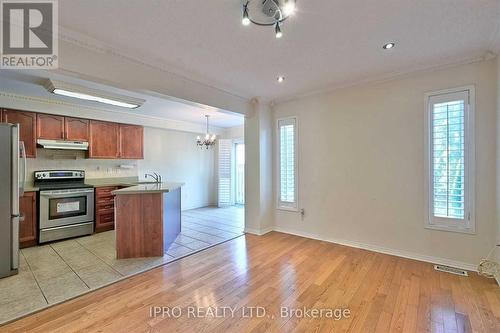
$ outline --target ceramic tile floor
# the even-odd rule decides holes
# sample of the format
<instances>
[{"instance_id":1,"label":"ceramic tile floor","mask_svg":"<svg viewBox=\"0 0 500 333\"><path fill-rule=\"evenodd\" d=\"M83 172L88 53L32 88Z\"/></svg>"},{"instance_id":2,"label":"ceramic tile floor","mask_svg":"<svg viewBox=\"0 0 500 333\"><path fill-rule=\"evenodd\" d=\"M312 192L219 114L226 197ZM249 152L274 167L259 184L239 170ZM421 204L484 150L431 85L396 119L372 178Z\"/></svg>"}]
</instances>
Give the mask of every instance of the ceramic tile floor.
<instances>
[{"instance_id":1,"label":"ceramic tile floor","mask_svg":"<svg viewBox=\"0 0 500 333\"><path fill-rule=\"evenodd\" d=\"M207 207L182 212L182 231L163 257L151 258L117 260L115 250L115 235L113 231L93 235L20 250L20 267L18 275L0 279L0 324L106 285L121 279L164 264L211 246L242 235L244 227L244 208L237 206L223 208Z\"/></svg>"}]
</instances>

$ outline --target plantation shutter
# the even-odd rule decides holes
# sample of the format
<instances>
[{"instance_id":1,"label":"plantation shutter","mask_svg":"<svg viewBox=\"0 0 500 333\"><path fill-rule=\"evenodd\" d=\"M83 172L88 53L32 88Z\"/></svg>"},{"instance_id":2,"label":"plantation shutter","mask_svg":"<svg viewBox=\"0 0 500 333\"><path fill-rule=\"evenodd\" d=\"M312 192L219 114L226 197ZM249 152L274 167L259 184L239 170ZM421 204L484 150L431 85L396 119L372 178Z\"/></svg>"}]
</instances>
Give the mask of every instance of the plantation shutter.
<instances>
[{"instance_id":1,"label":"plantation shutter","mask_svg":"<svg viewBox=\"0 0 500 333\"><path fill-rule=\"evenodd\" d=\"M220 139L218 143L218 206L223 207L233 205L232 184L232 147L233 145L232 140Z\"/></svg>"},{"instance_id":2,"label":"plantation shutter","mask_svg":"<svg viewBox=\"0 0 500 333\"><path fill-rule=\"evenodd\" d=\"M296 118L290 118L288 119L283 119L278 121L279 149L279 206L283 208L297 208L297 152Z\"/></svg>"},{"instance_id":3,"label":"plantation shutter","mask_svg":"<svg viewBox=\"0 0 500 333\"><path fill-rule=\"evenodd\" d=\"M464 220L469 219L468 186L468 143L469 139L467 131L468 123L467 113L469 96L468 91L458 92L430 97L431 143L431 175L430 179L432 219L441 224L449 224L457 220Z\"/></svg>"}]
</instances>

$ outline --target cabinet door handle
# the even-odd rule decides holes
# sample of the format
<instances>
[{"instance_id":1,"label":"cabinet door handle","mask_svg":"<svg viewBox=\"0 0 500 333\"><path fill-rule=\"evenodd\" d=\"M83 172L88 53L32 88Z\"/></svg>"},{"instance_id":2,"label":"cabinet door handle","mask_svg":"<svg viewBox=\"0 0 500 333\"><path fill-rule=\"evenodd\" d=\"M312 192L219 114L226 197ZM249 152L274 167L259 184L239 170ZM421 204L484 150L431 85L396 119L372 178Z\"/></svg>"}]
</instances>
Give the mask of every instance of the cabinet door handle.
<instances>
[{"instance_id":1,"label":"cabinet door handle","mask_svg":"<svg viewBox=\"0 0 500 333\"><path fill-rule=\"evenodd\" d=\"M22 214L19 216L19 221L22 222L26 221L25 220L25 216L26 215Z\"/></svg>"}]
</instances>

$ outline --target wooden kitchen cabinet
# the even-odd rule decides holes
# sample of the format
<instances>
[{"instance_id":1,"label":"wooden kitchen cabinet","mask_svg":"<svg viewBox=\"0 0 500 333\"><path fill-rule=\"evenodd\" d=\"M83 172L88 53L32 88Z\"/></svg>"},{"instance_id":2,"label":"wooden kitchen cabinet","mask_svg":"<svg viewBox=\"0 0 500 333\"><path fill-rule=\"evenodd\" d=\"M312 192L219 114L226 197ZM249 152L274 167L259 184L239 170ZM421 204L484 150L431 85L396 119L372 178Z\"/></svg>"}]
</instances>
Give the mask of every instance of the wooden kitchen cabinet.
<instances>
[{"instance_id":1,"label":"wooden kitchen cabinet","mask_svg":"<svg viewBox=\"0 0 500 333\"><path fill-rule=\"evenodd\" d=\"M89 141L89 125L90 121L86 119L75 118L65 117L65 136L66 140L75 141Z\"/></svg>"},{"instance_id":2,"label":"wooden kitchen cabinet","mask_svg":"<svg viewBox=\"0 0 500 333\"><path fill-rule=\"evenodd\" d=\"M37 227L36 192L26 192L20 199L19 203L20 213L19 238L19 242L20 248L23 248L37 245L38 234L37 231Z\"/></svg>"},{"instance_id":3,"label":"wooden kitchen cabinet","mask_svg":"<svg viewBox=\"0 0 500 333\"><path fill-rule=\"evenodd\" d=\"M37 114L32 112L28 112L6 109L2 109L2 122L16 124L20 124L20 141L23 141L26 149L26 153L27 157L32 158L36 158L36 132Z\"/></svg>"},{"instance_id":4,"label":"wooden kitchen cabinet","mask_svg":"<svg viewBox=\"0 0 500 333\"><path fill-rule=\"evenodd\" d=\"M45 114L37 114L37 139L58 140L83 141L88 141L89 133L89 120Z\"/></svg>"},{"instance_id":5,"label":"wooden kitchen cabinet","mask_svg":"<svg viewBox=\"0 0 500 333\"><path fill-rule=\"evenodd\" d=\"M107 122L91 120L90 123L89 150L89 157L99 159L118 159L120 151L119 134L119 124Z\"/></svg>"},{"instance_id":6,"label":"wooden kitchen cabinet","mask_svg":"<svg viewBox=\"0 0 500 333\"><path fill-rule=\"evenodd\" d=\"M120 151L119 157L125 159L144 159L144 147L143 143L144 137L144 131L142 126L130 125L125 125L121 124L119 129Z\"/></svg>"},{"instance_id":7,"label":"wooden kitchen cabinet","mask_svg":"<svg viewBox=\"0 0 500 333\"><path fill-rule=\"evenodd\" d=\"M37 114L37 139L56 140L65 140L65 128L64 124L65 120L63 116L59 116L46 114Z\"/></svg>"},{"instance_id":8,"label":"wooden kitchen cabinet","mask_svg":"<svg viewBox=\"0 0 500 333\"><path fill-rule=\"evenodd\" d=\"M97 233L112 230L114 229L114 220L115 222L114 213L115 215L114 206L114 196L111 192L120 188L116 186L111 186L109 187L104 187L96 188L95 193L95 197L96 201L95 206L95 232Z\"/></svg>"}]
</instances>

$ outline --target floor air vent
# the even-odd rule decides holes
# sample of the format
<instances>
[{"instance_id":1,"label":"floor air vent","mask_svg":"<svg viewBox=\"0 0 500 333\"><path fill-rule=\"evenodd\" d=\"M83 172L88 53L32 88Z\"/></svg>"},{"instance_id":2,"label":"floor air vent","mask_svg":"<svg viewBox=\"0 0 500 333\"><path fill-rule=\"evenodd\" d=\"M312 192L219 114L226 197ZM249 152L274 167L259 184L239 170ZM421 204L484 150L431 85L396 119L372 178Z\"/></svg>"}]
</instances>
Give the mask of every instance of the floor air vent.
<instances>
[{"instance_id":1,"label":"floor air vent","mask_svg":"<svg viewBox=\"0 0 500 333\"><path fill-rule=\"evenodd\" d=\"M462 276L468 276L468 275L467 271L460 269L448 266L442 265L434 265L434 268L435 270L445 272Z\"/></svg>"}]
</instances>

